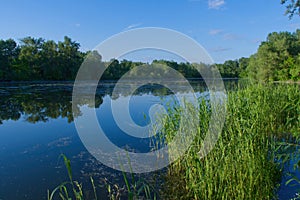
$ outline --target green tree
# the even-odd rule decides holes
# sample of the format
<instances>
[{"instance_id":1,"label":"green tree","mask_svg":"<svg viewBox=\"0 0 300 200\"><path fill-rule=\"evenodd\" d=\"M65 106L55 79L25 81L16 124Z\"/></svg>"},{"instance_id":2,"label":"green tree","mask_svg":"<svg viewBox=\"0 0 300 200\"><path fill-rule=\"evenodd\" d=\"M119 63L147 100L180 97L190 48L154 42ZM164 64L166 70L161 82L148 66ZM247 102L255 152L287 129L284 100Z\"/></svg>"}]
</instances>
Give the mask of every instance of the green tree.
<instances>
[{"instance_id":1,"label":"green tree","mask_svg":"<svg viewBox=\"0 0 300 200\"><path fill-rule=\"evenodd\" d=\"M293 70L289 70L292 69L297 68L296 61L299 55L300 51L300 34L298 29L295 33L283 32L278 33L276 32L269 34L266 41L261 43L258 50L256 54L250 58L249 63L247 70L249 77L259 80L266 81L270 81L287 80L292 79L291 71L295 75Z\"/></svg>"},{"instance_id":2,"label":"green tree","mask_svg":"<svg viewBox=\"0 0 300 200\"><path fill-rule=\"evenodd\" d=\"M249 60L251 59L243 57L238 60L239 64L239 69L238 76L241 78L247 77L247 70L246 70L249 64Z\"/></svg>"},{"instance_id":3,"label":"green tree","mask_svg":"<svg viewBox=\"0 0 300 200\"><path fill-rule=\"evenodd\" d=\"M281 0L281 4L285 4L286 6L286 10L285 14L289 16L290 19L295 15L293 14L300 15L300 0Z\"/></svg>"},{"instance_id":4,"label":"green tree","mask_svg":"<svg viewBox=\"0 0 300 200\"><path fill-rule=\"evenodd\" d=\"M41 57L42 57L41 53L43 44L44 43L44 39L40 38L36 39L31 37L27 37L22 39L21 40L21 47L19 57L19 62L15 69L17 74L17 79L24 80L39 80L41 79L43 74L42 69L42 61Z\"/></svg>"},{"instance_id":5,"label":"green tree","mask_svg":"<svg viewBox=\"0 0 300 200\"><path fill-rule=\"evenodd\" d=\"M291 66L289 70L289 74L290 74L292 80L297 81L295 80L300 80L300 55L298 55L298 56L295 61L295 59L292 61L294 61Z\"/></svg>"},{"instance_id":6,"label":"green tree","mask_svg":"<svg viewBox=\"0 0 300 200\"><path fill-rule=\"evenodd\" d=\"M58 67L59 66L58 47L58 45L53 41L52 40L44 42L41 48L41 74L43 79L48 80L58 80L58 77L62 77L62 75Z\"/></svg>"},{"instance_id":7,"label":"green tree","mask_svg":"<svg viewBox=\"0 0 300 200\"><path fill-rule=\"evenodd\" d=\"M257 75L258 70L258 66L257 53L252 55L251 55L249 59L249 63L246 69L247 77L251 78L252 79L257 80L259 79Z\"/></svg>"},{"instance_id":8,"label":"green tree","mask_svg":"<svg viewBox=\"0 0 300 200\"><path fill-rule=\"evenodd\" d=\"M59 80L72 80L74 79L79 68L83 60L84 56L79 50L80 46L80 44L76 42L71 40L72 39L66 36L65 36L63 42L59 42L58 44L59 70L61 72L61 76L56 78Z\"/></svg>"},{"instance_id":9,"label":"green tree","mask_svg":"<svg viewBox=\"0 0 300 200\"><path fill-rule=\"evenodd\" d=\"M13 39L9 39L7 40L0 40L0 80L9 80L13 79L13 72L12 68L13 64L17 58L19 53L19 48L16 43Z\"/></svg>"},{"instance_id":10,"label":"green tree","mask_svg":"<svg viewBox=\"0 0 300 200\"><path fill-rule=\"evenodd\" d=\"M239 76L240 69L239 68L239 64L238 60L228 60L221 64L217 64L217 66L222 77L225 78L238 78Z\"/></svg>"},{"instance_id":11,"label":"green tree","mask_svg":"<svg viewBox=\"0 0 300 200\"><path fill-rule=\"evenodd\" d=\"M82 68L80 72L81 76L77 78L79 78L81 80L98 80L99 78L99 74L103 74L103 73L105 69L104 63L102 62L102 58L98 51L94 50L93 51L87 52L87 54L83 62L84 68Z\"/></svg>"}]
</instances>

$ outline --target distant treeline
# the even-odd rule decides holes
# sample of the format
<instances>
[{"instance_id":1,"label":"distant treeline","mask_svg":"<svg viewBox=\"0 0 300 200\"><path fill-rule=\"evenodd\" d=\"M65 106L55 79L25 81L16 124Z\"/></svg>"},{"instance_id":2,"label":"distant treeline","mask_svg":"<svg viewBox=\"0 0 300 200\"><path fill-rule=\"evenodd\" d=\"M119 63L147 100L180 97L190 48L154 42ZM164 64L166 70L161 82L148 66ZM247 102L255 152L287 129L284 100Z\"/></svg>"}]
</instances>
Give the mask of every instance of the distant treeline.
<instances>
[{"instance_id":1,"label":"distant treeline","mask_svg":"<svg viewBox=\"0 0 300 200\"><path fill-rule=\"evenodd\" d=\"M85 58L89 55L96 57L101 60L101 56L95 52L80 52L80 44L70 38L65 36L63 41L56 42L52 40L47 40L40 38L27 37L20 40L19 44L12 39L0 40L0 81L19 81L52 80L74 80L76 76L77 72ZM275 32L268 35L267 40L261 43L256 53L248 58L242 58L235 60L230 60L226 61L222 64L216 64L223 78L242 78L246 77L257 80L266 81L300 80L300 29L293 33L287 32ZM125 60L120 61L113 58L110 62L102 63L106 67L110 64L103 74L102 79L118 79L129 70L144 63ZM187 78L201 78L200 74L196 70L191 63L178 63L174 61L158 60L154 60L153 63L165 64L179 72Z\"/></svg>"}]
</instances>

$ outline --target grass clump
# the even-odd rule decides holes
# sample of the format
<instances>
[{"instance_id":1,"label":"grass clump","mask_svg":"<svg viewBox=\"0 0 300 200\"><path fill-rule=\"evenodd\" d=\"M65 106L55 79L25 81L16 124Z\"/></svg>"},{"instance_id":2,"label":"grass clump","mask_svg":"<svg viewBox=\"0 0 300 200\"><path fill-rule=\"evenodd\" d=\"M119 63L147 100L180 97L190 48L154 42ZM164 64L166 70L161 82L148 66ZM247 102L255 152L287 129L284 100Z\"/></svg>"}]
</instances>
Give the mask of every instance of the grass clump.
<instances>
[{"instance_id":1,"label":"grass clump","mask_svg":"<svg viewBox=\"0 0 300 200\"><path fill-rule=\"evenodd\" d=\"M277 144L285 138L290 138L300 133L299 129L300 125L300 94L299 85L273 85L251 85L228 92L227 112L225 124L221 135L213 150L205 157L200 159L198 153L201 148L202 142L208 128L210 112L209 105L204 100L200 100L199 123L199 127L197 131L195 140L185 156L175 162L169 167L164 186L164 199L272 199L276 198L276 191L280 182L282 171L282 167L276 154L278 148ZM176 123L178 123L178 114L175 109L171 115L165 117L164 122L164 132L167 143L171 141L173 133L176 132Z\"/></svg>"},{"instance_id":2,"label":"grass clump","mask_svg":"<svg viewBox=\"0 0 300 200\"><path fill-rule=\"evenodd\" d=\"M155 188L150 185L146 180L139 178L137 180L133 173L128 173L122 172L123 178L125 183L124 187L117 184L114 184L106 178L96 183L92 177L90 177L90 181L92 188L92 192L85 189L83 189L83 185L77 181L74 180L73 177L71 165L71 161L63 154L59 157L62 157L67 171L69 180L62 183L55 188L50 192L48 189L47 194L47 200L53 200L57 199L62 200L83 200L87 199L89 200L108 199L112 200L127 199L131 200L138 199L157 199L157 195L158 193ZM107 196L99 196L96 190L104 188L102 187L105 186L107 192ZM88 196L85 194L89 192L93 194Z\"/></svg>"}]
</instances>

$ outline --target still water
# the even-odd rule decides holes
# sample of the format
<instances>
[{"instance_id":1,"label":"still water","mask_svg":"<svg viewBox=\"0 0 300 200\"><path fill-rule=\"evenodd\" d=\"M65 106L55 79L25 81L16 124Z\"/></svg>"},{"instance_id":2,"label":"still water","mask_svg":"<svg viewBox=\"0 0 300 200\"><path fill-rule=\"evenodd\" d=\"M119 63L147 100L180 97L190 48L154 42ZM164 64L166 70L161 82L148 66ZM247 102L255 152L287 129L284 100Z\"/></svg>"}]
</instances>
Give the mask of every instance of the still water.
<instances>
[{"instance_id":1,"label":"still water","mask_svg":"<svg viewBox=\"0 0 300 200\"><path fill-rule=\"evenodd\" d=\"M72 110L72 83L30 83L0 84L0 91L0 200L6 200L47 199L47 189L52 190L61 183L69 179L62 159L59 155L64 154L71 160L74 179L82 182L87 191L92 191L89 177L93 176L97 183L104 186L96 191L101 199L107 199L107 191L103 179L105 178L112 184L124 185L122 173L105 166L92 157L85 148L80 139L75 128ZM110 81L99 84L95 98L96 113L100 124L110 140L121 148L133 149L137 152L148 152L149 148L149 139L134 138L122 132L115 123L111 109L111 102L116 101L120 104L130 98L129 108L131 116L135 123L142 126L146 125L150 122L148 111L152 104L160 104L166 107L176 100L173 93L166 88L158 85L150 85L140 88L130 97L123 94L113 98L112 93L115 83ZM207 95L207 89L204 83L199 81L192 81L192 85L197 95ZM295 191L283 186L279 193L282 199L288 198ZM143 174L138 178L149 180L159 174L164 173L164 169L159 172ZM226 83L229 88L236 83ZM90 106L87 101L81 106ZM152 181L159 184L160 178ZM86 196L92 198L92 194L88 192ZM181 92L184 93L184 87Z\"/></svg>"},{"instance_id":2,"label":"still water","mask_svg":"<svg viewBox=\"0 0 300 200\"><path fill-rule=\"evenodd\" d=\"M47 190L53 190L57 185L69 179L63 161L59 156L64 153L71 161L74 179L82 182L85 187L90 187L89 177L93 176L95 180L101 184L101 180L105 178L113 184L123 184L122 173L102 165L87 152L78 135L75 126L72 111L72 91L73 87L72 83L52 83L44 84L30 83L6 84L2 83L0 86L0 163L0 200L37 199L47 199ZM117 101L119 105L128 98L125 94L121 94L117 97L112 98L112 92L115 84L111 82L100 83L95 96L95 104L98 120L110 140L119 147L133 149L137 152L145 152L149 151L149 140L145 139L134 138L123 133L116 125L113 118L111 108L111 101ZM162 86L154 85L139 88L130 98L129 108L131 116L135 123L141 126L147 125L149 121L148 111L152 104L158 104L165 105L172 100L172 92ZM204 83L194 83L194 87L200 92L205 90ZM98 190L99 195L104 199L107 195L106 188ZM88 102L84 102L81 106L90 106ZM151 177L152 174L141 175Z\"/></svg>"}]
</instances>

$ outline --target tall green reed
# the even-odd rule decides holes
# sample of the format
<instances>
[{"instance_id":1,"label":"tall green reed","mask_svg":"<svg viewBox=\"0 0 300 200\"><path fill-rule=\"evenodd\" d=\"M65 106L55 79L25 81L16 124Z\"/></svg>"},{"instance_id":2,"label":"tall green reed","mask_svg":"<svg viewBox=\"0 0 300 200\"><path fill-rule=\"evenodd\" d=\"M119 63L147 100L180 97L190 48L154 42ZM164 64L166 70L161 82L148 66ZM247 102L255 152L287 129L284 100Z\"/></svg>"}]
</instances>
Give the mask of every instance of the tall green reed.
<instances>
[{"instance_id":1,"label":"tall green reed","mask_svg":"<svg viewBox=\"0 0 300 200\"><path fill-rule=\"evenodd\" d=\"M185 156L181 159L172 164L169 168L164 187L164 198L169 199L269 199L276 198L276 192L281 178L282 168L276 155L277 146L277 142L284 138L291 137L299 133L299 108L300 98L299 86L295 85L251 85L228 92L227 115L225 124L222 134L213 150L204 158L200 159L198 153L201 147L203 139L208 128L210 112L209 107L204 99L200 100L199 123L199 127L197 131L197 137ZM165 117L164 126L164 133L167 139L172 139L172 135L176 130L176 125L178 122L178 113L175 109L171 115Z\"/></svg>"},{"instance_id":2,"label":"tall green reed","mask_svg":"<svg viewBox=\"0 0 300 200\"><path fill-rule=\"evenodd\" d=\"M95 183L94 179L90 176L90 182L92 186L93 194L93 200L102 199L110 199L112 200L127 199L131 200L136 199L153 199L153 200L157 199L158 193L155 188L144 179L135 177L134 173L128 173L122 172L123 178L125 183L125 187L122 187L118 184L114 184L106 178L97 184ZM62 157L66 168L69 180L62 183L55 188L50 192L48 189L47 194L47 200L61 199L62 200L81 200L88 199L84 196L84 192L83 186L79 182L74 180L72 171L71 162L63 153L60 157ZM107 197L101 197L97 196L97 188L102 188L103 184L106 188L108 193ZM90 200L91 197L88 198Z\"/></svg>"}]
</instances>

